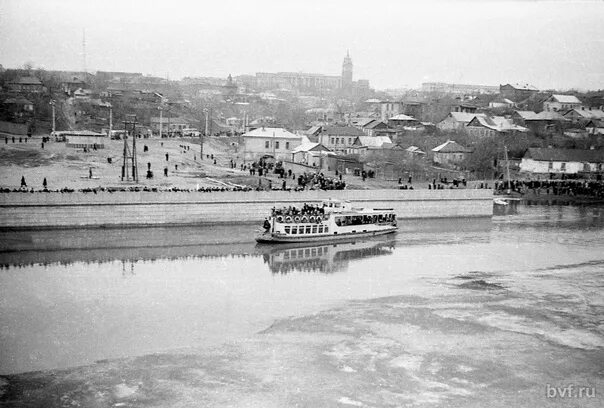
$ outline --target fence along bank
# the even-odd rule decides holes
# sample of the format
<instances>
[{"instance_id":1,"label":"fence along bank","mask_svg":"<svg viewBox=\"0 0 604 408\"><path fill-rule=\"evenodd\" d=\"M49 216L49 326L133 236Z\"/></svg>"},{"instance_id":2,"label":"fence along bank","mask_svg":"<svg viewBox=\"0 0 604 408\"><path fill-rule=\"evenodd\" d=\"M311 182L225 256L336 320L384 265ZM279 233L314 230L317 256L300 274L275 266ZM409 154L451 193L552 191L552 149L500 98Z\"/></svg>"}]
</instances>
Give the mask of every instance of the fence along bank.
<instances>
[{"instance_id":1,"label":"fence along bank","mask_svg":"<svg viewBox=\"0 0 604 408\"><path fill-rule=\"evenodd\" d=\"M298 192L277 191L174 192L100 192L96 194L79 192L67 193L0 193L0 228L61 228L107 226L115 227L131 225L184 225L253 222L263 221L273 207L319 203L324 199L333 198L350 201L355 205L362 207L393 208L399 219L420 218L491 217L493 213L493 192L487 189L412 190L383 189L379 190L304 191Z\"/></svg>"}]
</instances>

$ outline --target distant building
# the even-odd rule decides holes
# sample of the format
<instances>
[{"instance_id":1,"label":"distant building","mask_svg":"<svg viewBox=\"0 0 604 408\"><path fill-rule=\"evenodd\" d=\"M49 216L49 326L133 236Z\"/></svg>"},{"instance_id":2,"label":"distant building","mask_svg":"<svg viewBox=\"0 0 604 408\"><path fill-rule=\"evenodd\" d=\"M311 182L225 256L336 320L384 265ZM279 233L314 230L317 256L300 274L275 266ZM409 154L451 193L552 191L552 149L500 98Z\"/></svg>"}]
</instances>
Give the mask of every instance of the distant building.
<instances>
[{"instance_id":1,"label":"distant building","mask_svg":"<svg viewBox=\"0 0 604 408\"><path fill-rule=\"evenodd\" d=\"M522 160L520 164L520 171L536 174L546 174L551 173L566 174L589 173L602 173L604 162L604 150L590 150L568 149L546 148L529 148Z\"/></svg>"},{"instance_id":2,"label":"distant building","mask_svg":"<svg viewBox=\"0 0 604 408\"><path fill-rule=\"evenodd\" d=\"M416 146L411 145L413 146L410 146L406 149L405 150L409 156L414 157L422 157L426 155L427 154L418 147Z\"/></svg>"},{"instance_id":3,"label":"distant building","mask_svg":"<svg viewBox=\"0 0 604 408\"><path fill-rule=\"evenodd\" d=\"M585 129L588 134L595 135L604 135L604 120L591 120L586 124Z\"/></svg>"},{"instance_id":4,"label":"distant building","mask_svg":"<svg viewBox=\"0 0 604 408\"><path fill-rule=\"evenodd\" d=\"M66 138L66 146L73 148L90 148L103 149L107 137L104 133L99 133L86 130L80 131L65 131L61 132L62 136Z\"/></svg>"},{"instance_id":5,"label":"distant building","mask_svg":"<svg viewBox=\"0 0 604 408\"><path fill-rule=\"evenodd\" d=\"M62 91L70 95L75 91L78 89L87 87L85 81L75 76L74 76L69 79L64 81L61 84Z\"/></svg>"},{"instance_id":6,"label":"distant building","mask_svg":"<svg viewBox=\"0 0 604 408\"><path fill-rule=\"evenodd\" d=\"M389 129L388 125L380 120L372 120L361 127L367 136L383 136L385 132L387 134Z\"/></svg>"},{"instance_id":7,"label":"distant building","mask_svg":"<svg viewBox=\"0 0 604 408\"><path fill-rule=\"evenodd\" d=\"M572 109L579 108L582 103L576 96L572 95L560 95L554 94L547 99L543 104L543 110L547 112L551 112L566 111Z\"/></svg>"},{"instance_id":8,"label":"distant building","mask_svg":"<svg viewBox=\"0 0 604 408\"><path fill-rule=\"evenodd\" d=\"M390 126L401 127L410 127L419 125L419 120L413 117L403 114L398 114L388 119L388 123Z\"/></svg>"},{"instance_id":9,"label":"distant building","mask_svg":"<svg viewBox=\"0 0 604 408\"><path fill-rule=\"evenodd\" d=\"M143 77L142 73L121 72L115 71L96 71L96 77L103 80L111 81L130 80L138 78Z\"/></svg>"},{"instance_id":10,"label":"distant building","mask_svg":"<svg viewBox=\"0 0 604 408\"><path fill-rule=\"evenodd\" d=\"M569 122L570 121L557 112L547 112L545 111L538 113L531 111L515 111L511 117L514 122L529 129L537 135L545 135L557 133L561 133L565 122Z\"/></svg>"},{"instance_id":11,"label":"distant building","mask_svg":"<svg viewBox=\"0 0 604 408\"><path fill-rule=\"evenodd\" d=\"M175 117L168 117L164 116L161 120L161 127L162 133L166 132L170 132L181 131L184 129L190 128L190 124L188 120L183 118ZM159 133L160 127L160 117L151 117L150 122L150 127L154 133Z\"/></svg>"},{"instance_id":12,"label":"distant building","mask_svg":"<svg viewBox=\"0 0 604 408\"><path fill-rule=\"evenodd\" d=\"M248 76L237 77L242 79L247 87L255 87L261 90L280 89L303 91L318 94L325 92L341 89L346 90L350 92L355 91L362 94L370 89L369 80L364 80L353 81L353 64L348 52L343 61L341 75L328 75L312 73L301 73L289 72L267 73L257 72L254 79Z\"/></svg>"},{"instance_id":13,"label":"distant building","mask_svg":"<svg viewBox=\"0 0 604 408\"><path fill-rule=\"evenodd\" d=\"M459 112L450 112L448 116L444 119L436 124L437 128L442 131L460 131L467 132L466 125L473 119L478 116L487 116L484 114L469 113Z\"/></svg>"},{"instance_id":14,"label":"distant building","mask_svg":"<svg viewBox=\"0 0 604 408\"><path fill-rule=\"evenodd\" d=\"M404 105L404 102L400 101L378 101L377 104L379 104L379 110L380 116L382 121L386 122L392 117L402 113Z\"/></svg>"},{"instance_id":15,"label":"distant building","mask_svg":"<svg viewBox=\"0 0 604 408\"><path fill-rule=\"evenodd\" d=\"M341 85L343 89L348 90L352 90L353 82L353 65L348 50L347 54L344 59L342 67L342 74Z\"/></svg>"},{"instance_id":16,"label":"distant building","mask_svg":"<svg viewBox=\"0 0 604 408\"><path fill-rule=\"evenodd\" d=\"M590 120L604 120L604 110L596 109L582 107L580 108L574 108L563 114L564 117L570 120L574 123L581 122L586 122Z\"/></svg>"},{"instance_id":17,"label":"distant building","mask_svg":"<svg viewBox=\"0 0 604 408\"><path fill-rule=\"evenodd\" d=\"M352 146L346 149L346 154L354 154L358 155L363 158L373 151L377 151L386 149L390 149L393 147L392 140L387 136L360 136L355 139Z\"/></svg>"},{"instance_id":18,"label":"distant building","mask_svg":"<svg viewBox=\"0 0 604 408\"><path fill-rule=\"evenodd\" d=\"M429 93L447 93L459 95L470 94L487 94L496 93L499 91L499 87L495 86L461 84L453 84L441 82L427 82L422 84L422 91Z\"/></svg>"},{"instance_id":19,"label":"distant building","mask_svg":"<svg viewBox=\"0 0 604 408\"><path fill-rule=\"evenodd\" d=\"M291 155L292 155L291 160L295 163L305 164L309 166L325 168L328 164L327 157L335 155L332 151L319 143L307 142L301 144L292 150Z\"/></svg>"},{"instance_id":20,"label":"distant building","mask_svg":"<svg viewBox=\"0 0 604 408\"><path fill-rule=\"evenodd\" d=\"M467 155L471 154L472 151L456 142L449 139L448 141L432 149L434 163L438 164L447 165L458 165L466 159Z\"/></svg>"},{"instance_id":21,"label":"distant building","mask_svg":"<svg viewBox=\"0 0 604 408\"><path fill-rule=\"evenodd\" d=\"M29 100L21 96L16 96L18 97L8 98L3 102L4 108L11 118L16 120L20 119L24 120L33 116L34 114L34 104Z\"/></svg>"},{"instance_id":22,"label":"distant building","mask_svg":"<svg viewBox=\"0 0 604 408\"><path fill-rule=\"evenodd\" d=\"M10 91L22 93L42 93L44 90L44 86L41 81L37 78L32 76L24 76L26 77L21 77L14 81L8 83L8 88Z\"/></svg>"},{"instance_id":23,"label":"distant building","mask_svg":"<svg viewBox=\"0 0 604 408\"><path fill-rule=\"evenodd\" d=\"M324 126L318 136L318 142L333 151L340 154L345 154L348 148L352 147L353 144L358 136L365 136L365 133L361 130L355 127L349 126Z\"/></svg>"},{"instance_id":24,"label":"distant building","mask_svg":"<svg viewBox=\"0 0 604 408\"><path fill-rule=\"evenodd\" d=\"M468 134L475 137L488 137L505 134L510 134L523 133L528 131L527 128L514 124L511 119L500 116L475 116L466 126Z\"/></svg>"},{"instance_id":25,"label":"distant building","mask_svg":"<svg viewBox=\"0 0 604 408\"><path fill-rule=\"evenodd\" d=\"M295 73L281 72L279 73L256 73L256 86L261 89L277 89L281 88L288 89L304 90L323 91L337 89L341 87L341 76L332 76L320 74L304 73Z\"/></svg>"},{"instance_id":26,"label":"distant building","mask_svg":"<svg viewBox=\"0 0 604 408\"><path fill-rule=\"evenodd\" d=\"M290 160L292 151L300 145L302 141L302 136L297 135L290 132L283 128L268 128L261 127L248 132L242 135L243 144L240 148L240 153L242 153L244 160L253 161L258 160L264 157L271 157L277 160Z\"/></svg>"},{"instance_id":27,"label":"distant building","mask_svg":"<svg viewBox=\"0 0 604 408\"><path fill-rule=\"evenodd\" d=\"M514 84L510 84L500 85L500 93L502 97L517 102L524 100L539 92L537 88L531 85L527 84L521 84L518 83Z\"/></svg>"},{"instance_id":28,"label":"distant building","mask_svg":"<svg viewBox=\"0 0 604 408\"><path fill-rule=\"evenodd\" d=\"M488 103L489 108L494 109L501 109L510 108L514 107L515 103L511 100L503 97L502 96L498 96L498 97Z\"/></svg>"}]
</instances>

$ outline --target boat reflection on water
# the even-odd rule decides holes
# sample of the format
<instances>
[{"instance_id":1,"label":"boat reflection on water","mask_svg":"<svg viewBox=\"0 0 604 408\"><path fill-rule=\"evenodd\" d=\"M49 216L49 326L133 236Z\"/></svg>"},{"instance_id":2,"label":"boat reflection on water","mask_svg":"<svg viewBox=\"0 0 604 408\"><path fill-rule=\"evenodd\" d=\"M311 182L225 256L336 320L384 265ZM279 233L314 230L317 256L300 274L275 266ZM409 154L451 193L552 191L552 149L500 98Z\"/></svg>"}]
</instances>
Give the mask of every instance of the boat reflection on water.
<instances>
[{"instance_id":1,"label":"boat reflection on water","mask_svg":"<svg viewBox=\"0 0 604 408\"><path fill-rule=\"evenodd\" d=\"M347 270L350 261L363 258L382 256L392 254L394 250L396 241L393 237L375 237L344 242L312 245L302 243L298 244L266 245L258 244L257 251L261 253L265 264L268 264L269 270L275 274L286 274L292 272L308 272L331 273Z\"/></svg>"}]
</instances>

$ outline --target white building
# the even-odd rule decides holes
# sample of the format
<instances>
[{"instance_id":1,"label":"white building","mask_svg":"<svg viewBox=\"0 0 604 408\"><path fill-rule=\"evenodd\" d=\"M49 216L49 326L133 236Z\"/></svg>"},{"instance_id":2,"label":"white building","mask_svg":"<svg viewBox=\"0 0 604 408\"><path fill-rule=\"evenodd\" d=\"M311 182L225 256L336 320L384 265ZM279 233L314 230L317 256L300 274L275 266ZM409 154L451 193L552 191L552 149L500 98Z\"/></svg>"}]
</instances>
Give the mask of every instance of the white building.
<instances>
[{"instance_id":1,"label":"white building","mask_svg":"<svg viewBox=\"0 0 604 408\"><path fill-rule=\"evenodd\" d=\"M265 156L272 157L276 160L290 160L292 151L300 145L302 141L302 136L294 134L282 128L277 128L261 127L253 130L242 135L242 145L239 150L243 154L244 160L253 161L257 160Z\"/></svg>"},{"instance_id":2,"label":"white building","mask_svg":"<svg viewBox=\"0 0 604 408\"><path fill-rule=\"evenodd\" d=\"M107 136L104 134L86 130L80 131L64 131L61 135L65 138L67 147L78 148L95 148L100 149L104 148L105 141L107 140Z\"/></svg>"},{"instance_id":3,"label":"white building","mask_svg":"<svg viewBox=\"0 0 604 408\"><path fill-rule=\"evenodd\" d=\"M554 94L547 99L547 100L543 102L543 110L547 112L551 112L566 111L572 109L578 108L583 104L576 96L572 95L560 95Z\"/></svg>"},{"instance_id":4,"label":"white building","mask_svg":"<svg viewBox=\"0 0 604 408\"><path fill-rule=\"evenodd\" d=\"M603 171L604 159L604 150L590 150L568 149L544 148L529 148L522 160L520 164L520 171L537 174L546 174L550 173L565 174L576 174L581 172L588 173L600 173Z\"/></svg>"},{"instance_id":5,"label":"white building","mask_svg":"<svg viewBox=\"0 0 604 408\"><path fill-rule=\"evenodd\" d=\"M335 153L334 153L320 143L306 142L299 145L299 146L292 150L292 162L315 167L324 167L328 164L326 158L329 156L335 156Z\"/></svg>"}]
</instances>

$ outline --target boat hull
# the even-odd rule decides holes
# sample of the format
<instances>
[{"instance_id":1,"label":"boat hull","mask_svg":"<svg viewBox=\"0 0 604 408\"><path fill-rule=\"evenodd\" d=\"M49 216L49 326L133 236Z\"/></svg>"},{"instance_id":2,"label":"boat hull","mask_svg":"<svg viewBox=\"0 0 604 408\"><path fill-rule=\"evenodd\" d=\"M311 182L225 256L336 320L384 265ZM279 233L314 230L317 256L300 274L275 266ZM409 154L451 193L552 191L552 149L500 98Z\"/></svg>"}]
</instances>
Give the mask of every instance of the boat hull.
<instances>
[{"instance_id":1,"label":"boat hull","mask_svg":"<svg viewBox=\"0 0 604 408\"><path fill-rule=\"evenodd\" d=\"M365 237L370 237L388 234L396 232L398 228L396 227L391 227L378 230L363 232L333 234L301 236L293 236L278 234L280 235L269 233L264 233L255 238L258 243L287 243L310 242L329 242L347 240Z\"/></svg>"}]
</instances>

